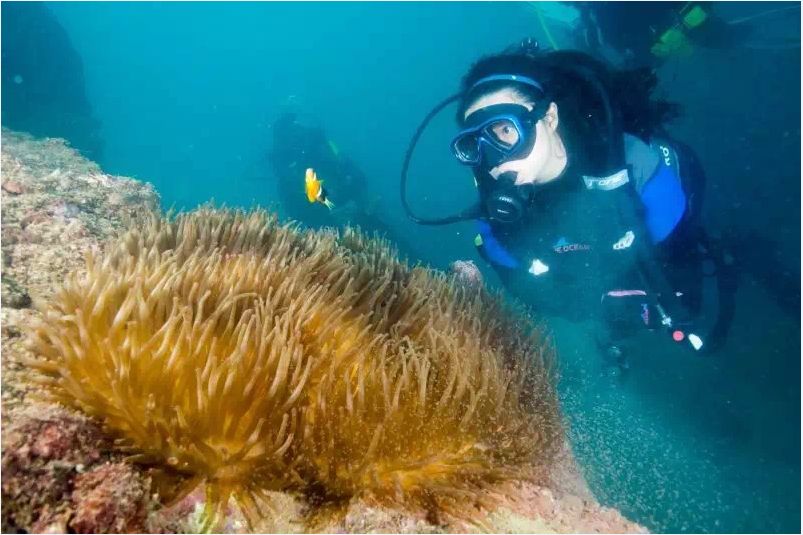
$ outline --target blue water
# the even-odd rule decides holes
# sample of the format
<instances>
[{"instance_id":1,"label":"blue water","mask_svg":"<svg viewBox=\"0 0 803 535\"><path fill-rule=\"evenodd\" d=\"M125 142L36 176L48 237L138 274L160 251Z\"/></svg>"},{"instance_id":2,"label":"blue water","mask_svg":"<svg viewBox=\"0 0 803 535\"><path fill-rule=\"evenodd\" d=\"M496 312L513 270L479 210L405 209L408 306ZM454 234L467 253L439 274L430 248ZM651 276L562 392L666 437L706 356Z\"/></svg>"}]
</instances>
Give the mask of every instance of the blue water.
<instances>
[{"instance_id":1,"label":"blue water","mask_svg":"<svg viewBox=\"0 0 803 535\"><path fill-rule=\"evenodd\" d=\"M20 12L30 8L3 2L3 124L43 135L65 136L110 172L153 182L165 207L190 208L210 200L235 206L266 205L283 212L268 158L274 119L290 108L315 119L342 152L352 157L366 174L371 195L379 197L380 211L398 235L414 243L422 260L442 269L459 257L482 264L473 247L474 230L466 223L438 229L416 226L405 220L398 197L398 175L408 139L425 113L438 101L457 90L460 78L473 61L528 36L565 43L566 32L557 20L566 14L552 6L549 39L530 3L48 3L46 7L64 31L63 42L38 52L36 59L15 57L15 46L6 40ZM561 396L571 427L571 440L596 497L653 530L692 532L796 532L800 527L800 319L779 306L768 284L784 272L800 278L800 49L779 47L772 37L800 34L799 10L787 17L760 19L757 45L744 49L705 51L661 67L661 91L684 106L685 115L673 125L673 133L696 148L708 173L707 220L737 232L765 269L746 276L738 295L736 321L725 352L707 359L673 353L645 338L643 353L625 382L613 381L603 371L583 325L554 322L562 368ZM431 214L451 212L473 201L474 191L468 172L453 163L447 147L455 128L448 112L425 133L414 162L410 193L419 211ZM65 54L70 47L80 64L50 84L84 86L85 98L65 91L44 110L10 110L11 91L34 86L42 72L68 68L48 54ZM763 9L754 3L717 5L725 18L751 16ZM497 281L483 266L490 284Z\"/></svg>"}]
</instances>

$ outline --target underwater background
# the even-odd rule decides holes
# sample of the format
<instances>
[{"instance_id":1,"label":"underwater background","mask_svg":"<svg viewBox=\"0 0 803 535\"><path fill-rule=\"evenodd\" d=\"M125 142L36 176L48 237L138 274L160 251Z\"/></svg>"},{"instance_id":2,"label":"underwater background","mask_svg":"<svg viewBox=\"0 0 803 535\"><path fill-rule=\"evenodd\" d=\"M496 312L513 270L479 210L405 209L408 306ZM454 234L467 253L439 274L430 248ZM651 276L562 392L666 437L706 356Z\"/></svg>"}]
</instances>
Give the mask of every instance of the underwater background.
<instances>
[{"instance_id":1,"label":"underwater background","mask_svg":"<svg viewBox=\"0 0 803 535\"><path fill-rule=\"evenodd\" d=\"M2 3L2 124L40 136L64 137L109 172L154 183L166 208L190 209L211 199L232 206L267 205L283 213L270 163L273 121L289 110L311 118L365 172L369 192L396 234L411 243L419 260L445 270L454 259L474 259L492 285L498 282L475 253L470 223L440 228L419 227L405 219L398 196L400 166L411 135L430 107L457 90L460 78L474 60L530 36L550 46L568 46L571 6L527 3ZM680 355L647 338L625 382L611 382L583 325L557 321L552 323L562 369L561 394L573 448L597 499L654 531L711 532L792 532L800 530L800 14L798 3L718 3L715 8L725 20L753 19L752 42L730 50L702 50L662 66L660 93L682 105L684 113L670 131L697 150L707 171L706 218L714 228L726 229L747 260L737 299L736 318L725 350L710 356ZM468 205L475 194L469 174L452 161L447 145L454 133L453 115L445 111L425 133L411 169L410 197L419 212L442 215ZM797 47L784 46L780 36L797 36ZM783 16L760 16L775 9Z\"/></svg>"}]
</instances>

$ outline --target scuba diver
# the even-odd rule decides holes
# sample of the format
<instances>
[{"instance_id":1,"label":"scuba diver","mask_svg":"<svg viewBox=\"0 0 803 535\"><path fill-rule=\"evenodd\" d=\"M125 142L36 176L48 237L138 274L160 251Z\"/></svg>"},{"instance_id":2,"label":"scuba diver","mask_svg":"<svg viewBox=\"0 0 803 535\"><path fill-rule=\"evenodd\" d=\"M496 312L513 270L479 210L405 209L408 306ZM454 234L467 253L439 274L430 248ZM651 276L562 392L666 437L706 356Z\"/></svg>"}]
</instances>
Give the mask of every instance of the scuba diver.
<instances>
[{"instance_id":1,"label":"scuba diver","mask_svg":"<svg viewBox=\"0 0 803 535\"><path fill-rule=\"evenodd\" d=\"M687 56L697 47L712 49L757 48L800 48L799 35L767 41L755 24L773 18L793 16L790 11L797 7L799 18L799 6L786 6L762 11L750 16L728 21L715 13L713 2L679 2L675 1L657 2L592 2L571 3L579 12L579 18L575 34L578 47L620 68L644 67L657 67L669 59Z\"/></svg>"},{"instance_id":2,"label":"scuba diver","mask_svg":"<svg viewBox=\"0 0 803 535\"><path fill-rule=\"evenodd\" d=\"M277 188L282 206L288 217L312 228L352 226L357 226L369 234L376 232L389 240L404 254L411 258L420 258L416 250L375 213L379 199L366 199L367 181L363 172L351 159L342 154L335 144L327 138L322 128L303 122L295 112L284 112L273 123L272 149L269 156L277 182ZM326 203L308 198L310 175L315 175L315 184L326 183Z\"/></svg>"},{"instance_id":3,"label":"scuba diver","mask_svg":"<svg viewBox=\"0 0 803 535\"><path fill-rule=\"evenodd\" d=\"M677 114L676 105L651 98L656 76L648 69L615 71L588 55L577 51L544 52L530 39L518 46L477 61L463 79L461 91L437 105L425 118L414 135L404 161L401 180L402 203L411 220L433 226L474 219L477 229L475 244L481 257L491 265L508 291L540 313L577 320L596 319L603 326L595 336L602 352L623 370L628 366L624 342L642 329L665 331L667 340L695 351L712 351L722 345L733 315L736 274L731 257L707 236L700 218L705 175L692 149L668 136L662 126ZM406 195L408 169L415 146L428 123L445 107L456 101L459 132L450 145L456 161L472 170L479 197L478 203L450 217L421 218L412 211ZM719 297L719 313L709 333L694 322L701 316L703 277L716 274Z\"/></svg>"},{"instance_id":4,"label":"scuba diver","mask_svg":"<svg viewBox=\"0 0 803 535\"><path fill-rule=\"evenodd\" d=\"M288 112L281 115L273 124L273 140L270 158L274 173L277 179L277 188L283 206L289 217L314 228L326 226L338 226L341 222L337 217L347 213L356 211L355 207L366 205L363 196L366 186L365 176L351 161L340 155L339 151L327 138L322 128L302 122L295 113ZM309 203L303 195L303 181L306 168L314 168L317 173L326 180L328 189L337 192L334 200L339 208L331 213Z\"/></svg>"}]
</instances>

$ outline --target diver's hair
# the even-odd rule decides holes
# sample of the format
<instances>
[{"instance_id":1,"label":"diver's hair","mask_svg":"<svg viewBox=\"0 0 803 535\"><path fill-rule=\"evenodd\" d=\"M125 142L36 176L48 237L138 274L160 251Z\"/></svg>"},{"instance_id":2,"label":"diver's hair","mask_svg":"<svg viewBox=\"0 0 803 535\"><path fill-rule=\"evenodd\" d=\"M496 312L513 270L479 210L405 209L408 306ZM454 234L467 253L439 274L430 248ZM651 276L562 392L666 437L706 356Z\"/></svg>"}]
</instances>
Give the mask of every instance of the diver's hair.
<instances>
[{"instance_id":1,"label":"diver's hair","mask_svg":"<svg viewBox=\"0 0 803 535\"><path fill-rule=\"evenodd\" d=\"M479 98L505 87L513 87L534 104L554 102L558 105L560 116L560 132L569 152L572 167L584 173L593 174L609 171L614 162L609 162L608 129L604 103L597 88L592 87L588 80L589 74L598 82L618 117L620 130L645 139L661 131L666 123L679 116L679 107L674 103L653 97L658 77L648 68L621 71L616 70L584 53L577 51L554 51L550 52L507 52L482 58L473 65L462 81L462 96L457 114L457 121L462 125L464 113L468 106ZM514 74L531 77L544 87L543 93L528 85L500 81L473 87L479 79L498 74Z\"/></svg>"}]
</instances>

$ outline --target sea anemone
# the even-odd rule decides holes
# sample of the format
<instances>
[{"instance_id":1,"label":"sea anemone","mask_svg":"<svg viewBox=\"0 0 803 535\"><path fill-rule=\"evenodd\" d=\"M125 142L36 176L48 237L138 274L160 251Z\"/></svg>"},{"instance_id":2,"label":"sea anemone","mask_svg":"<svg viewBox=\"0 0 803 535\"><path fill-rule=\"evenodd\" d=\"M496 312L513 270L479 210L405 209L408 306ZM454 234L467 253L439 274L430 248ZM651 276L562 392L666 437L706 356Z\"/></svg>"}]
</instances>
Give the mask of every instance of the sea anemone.
<instances>
[{"instance_id":1,"label":"sea anemone","mask_svg":"<svg viewBox=\"0 0 803 535\"><path fill-rule=\"evenodd\" d=\"M33 379L43 384L48 397L99 419L133 460L149 467L165 500L177 499L202 483L206 488L209 521L221 519L232 496L251 522L269 513L268 491L292 492L317 503L345 503L356 496L450 512L457 500L478 497L480 490L497 482L541 477L560 447L562 433L549 348L528 319L506 308L499 296L458 284L445 274L401 262L387 243L353 231L301 231L262 211L243 212L206 208L174 217L157 217L131 228L101 254L87 255L86 269L71 275L50 303L40 323L32 327Z\"/></svg>"}]
</instances>

